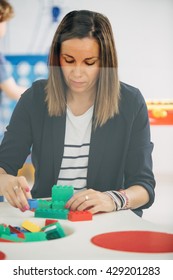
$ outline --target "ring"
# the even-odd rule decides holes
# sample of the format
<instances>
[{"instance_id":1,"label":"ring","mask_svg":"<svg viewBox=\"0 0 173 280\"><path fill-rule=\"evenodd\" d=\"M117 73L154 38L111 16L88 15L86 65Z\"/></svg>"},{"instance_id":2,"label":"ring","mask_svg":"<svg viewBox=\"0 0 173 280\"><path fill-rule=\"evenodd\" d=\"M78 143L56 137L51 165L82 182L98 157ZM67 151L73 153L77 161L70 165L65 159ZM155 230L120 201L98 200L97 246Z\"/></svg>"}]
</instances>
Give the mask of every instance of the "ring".
<instances>
[{"instance_id":1,"label":"ring","mask_svg":"<svg viewBox=\"0 0 173 280\"><path fill-rule=\"evenodd\" d=\"M19 187L17 185L13 187L14 191L16 191Z\"/></svg>"},{"instance_id":2,"label":"ring","mask_svg":"<svg viewBox=\"0 0 173 280\"><path fill-rule=\"evenodd\" d=\"M90 199L89 198L86 194L85 199L86 201Z\"/></svg>"}]
</instances>

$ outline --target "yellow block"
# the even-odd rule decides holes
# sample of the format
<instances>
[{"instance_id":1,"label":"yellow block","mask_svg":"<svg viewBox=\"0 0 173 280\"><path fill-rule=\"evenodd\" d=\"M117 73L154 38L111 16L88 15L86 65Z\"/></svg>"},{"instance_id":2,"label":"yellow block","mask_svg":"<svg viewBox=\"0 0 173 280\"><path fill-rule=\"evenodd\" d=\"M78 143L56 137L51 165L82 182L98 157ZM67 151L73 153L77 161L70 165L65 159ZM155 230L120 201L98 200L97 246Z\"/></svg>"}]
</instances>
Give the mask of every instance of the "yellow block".
<instances>
[{"instance_id":1,"label":"yellow block","mask_svg":"<svg viewBox=\"0 0 173 280\"><path fill-rule=\"evenodd\" d=\"M41 231L41 228L37 225L27 220L26 220L22 223L22 227L31 232L37 232Z\"/></svg>"}]
</instances>

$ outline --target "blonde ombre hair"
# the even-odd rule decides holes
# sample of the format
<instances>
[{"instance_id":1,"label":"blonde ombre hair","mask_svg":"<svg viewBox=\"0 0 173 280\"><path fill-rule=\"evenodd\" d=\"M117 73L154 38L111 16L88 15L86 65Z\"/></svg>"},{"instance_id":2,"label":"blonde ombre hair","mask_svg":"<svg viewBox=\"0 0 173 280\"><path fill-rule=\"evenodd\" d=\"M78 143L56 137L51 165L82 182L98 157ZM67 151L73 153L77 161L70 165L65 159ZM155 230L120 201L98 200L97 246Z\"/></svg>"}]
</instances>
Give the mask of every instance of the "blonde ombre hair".
<instances>
[{"instance_id":1,"label":"blonde ombre hair","mask_svg":"<svg viewBox=\"0 0 173 280\"><path fill-rule=\"evenodd\" d=\"M60 116L64 114L66 110L66 90L67 90L60 64L60 51L62 42L74 38L93 38L98 42L100 49L100 71L97 86L97 90L95 100L93 122L95 127L100 126L107 122L107 120L118 114L118 109L120 94L120 89L118 75L118 64L112 29L109 20L103 15L99 13L86 10L81 10L77 11L72 11L65 16L59 25L54 36L49 55L49 73L48 82L46 88L46 100L48 107L49 116Z\"/></svg>"},{"instance_id":2,"label":"blonde ombre hair","mask_svg":"<svg viewBox=\"0 0 173 280\"><path fill-rule=\"evenodd\" d=\"M2 22L6 21L10 19L14 16L14 11L12 6L8 2L4 0L0 0L0 22Z\"/></svg>"}]
</instances>

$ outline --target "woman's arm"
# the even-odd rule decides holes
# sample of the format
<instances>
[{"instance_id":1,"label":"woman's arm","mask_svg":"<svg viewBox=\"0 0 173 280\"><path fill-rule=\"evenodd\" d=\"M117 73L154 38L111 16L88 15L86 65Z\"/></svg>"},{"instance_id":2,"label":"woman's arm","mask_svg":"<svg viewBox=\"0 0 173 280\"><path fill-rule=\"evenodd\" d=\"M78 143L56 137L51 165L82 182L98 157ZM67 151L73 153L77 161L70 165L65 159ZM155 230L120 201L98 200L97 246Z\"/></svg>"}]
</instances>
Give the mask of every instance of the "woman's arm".
<instances>
[{"instance_id":1,"label":"woman's arm","mask_svg":"<svg viewBox=\"0 0 173 280\"><path fill-rule=\"evenodd\" d=\"M107 212L116 211L118 210L118 206L113 198L109 193L96 191L92 189L90 189L77 193L67 202L66 207L67 208L74 211L76 210L80 211L88 209L93 214L100 212ZM144 187L135 185L136 186L132 186L127 189L122 191L117 191L121 193L124 197L126 204L124 209L135 209L140 207L146 204L149 200L149 196L147 191Z\"/></svg>"},{"instance_id":2,"label":"woman's arm","mask_svg":"<svg viewBox=\"0 0 173 280\"><path fill-rule=\"evenodd\" d=\"M0 86L1 89L10 99L17 100L19 99L21 95L26 89L25 87L21 86L18 85L12 77L9 78L1 83Z\"/></svg>"},{"instance_id":3,"label":"woman's arm","mask_svg":"<svg viewBox=\"0 0 173 280\"><path fill-rule=\"evenodd\" d=\"M29 208L29 206L27 200L29 198L31 198L30 189L27 182L25 177L21 176L19 176L19 177L7 174L5 170L2 168L0 168L0 195L3 195L9 203L13 206L18 208L22 211L28 210Z\"/></svg>"}]
</instances>

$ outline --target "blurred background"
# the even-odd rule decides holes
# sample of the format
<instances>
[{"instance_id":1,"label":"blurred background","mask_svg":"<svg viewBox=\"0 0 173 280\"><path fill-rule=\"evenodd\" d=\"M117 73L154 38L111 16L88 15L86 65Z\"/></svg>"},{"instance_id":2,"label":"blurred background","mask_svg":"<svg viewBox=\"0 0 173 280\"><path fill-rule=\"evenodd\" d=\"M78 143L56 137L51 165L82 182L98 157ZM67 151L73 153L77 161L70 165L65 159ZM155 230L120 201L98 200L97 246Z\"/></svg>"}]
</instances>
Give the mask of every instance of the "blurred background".
<instances>
[{"instance_id":1,"label":"blurred background","mask_svg":"<svg viewBox=\"0 0 173 280\"><path fill-rule=\"evenodd\" d=\"M75 9L88 9L100 12L106 15L109 19L112 25L119 59L119 72L120 80L139 88L147 102L149 110L151 127L151 138L155 145L153 153L154 166L153 167L157 182L156 191L156 201L150 209L146 210L143 217L148 220L168 226L173 225L173 163L173 121L173 34L172 30L173 22L173 0L89 0L85 1L77 0L14 0L9 2L13 6L15 13L15 17L9 21L7 32L4 38L0 40L0 49L5 55L8 62L8 67L16 81L23 86L29 87L34 80L47 77L47 58L51 42L55 31L59 22L66 13ZM6 126L16 103L3 95L0 108L0 142ZM33 177L33 171L28 158L23 171L32 183Z\"/></svg>"}]
</instances>

